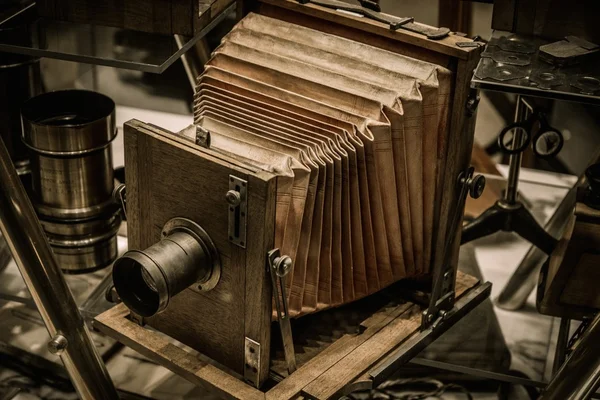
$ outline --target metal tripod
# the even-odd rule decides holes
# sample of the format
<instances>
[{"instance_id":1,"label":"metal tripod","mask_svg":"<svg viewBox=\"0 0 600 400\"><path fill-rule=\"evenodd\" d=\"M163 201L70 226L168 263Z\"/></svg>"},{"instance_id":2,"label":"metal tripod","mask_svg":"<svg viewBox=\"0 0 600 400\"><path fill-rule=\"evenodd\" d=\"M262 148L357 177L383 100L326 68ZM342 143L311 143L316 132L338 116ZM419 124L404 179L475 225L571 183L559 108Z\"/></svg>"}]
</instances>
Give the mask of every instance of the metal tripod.
<instances>
[{"instance_id":1,"label":"metal tripod","mask_svg":"<svg viewBox=\"0 0 600 400\"><path fill-rule=\"evenodd\" d=\"M547 254L551 253L558 241L545 231L537 222L531 214L517 198L519 177L522 158L522 152L510 155L509 166L509 175L507 181L507 186L504 197L497 202L464 228L462 232L461 244L501 231L515 232ZM517 99L517 105L515 115L515 122L525 121L533 109L520 95ZM524 139L522 131L517 130L513 138L513 148L520 147Z\"/></svg>"}]
</instances>

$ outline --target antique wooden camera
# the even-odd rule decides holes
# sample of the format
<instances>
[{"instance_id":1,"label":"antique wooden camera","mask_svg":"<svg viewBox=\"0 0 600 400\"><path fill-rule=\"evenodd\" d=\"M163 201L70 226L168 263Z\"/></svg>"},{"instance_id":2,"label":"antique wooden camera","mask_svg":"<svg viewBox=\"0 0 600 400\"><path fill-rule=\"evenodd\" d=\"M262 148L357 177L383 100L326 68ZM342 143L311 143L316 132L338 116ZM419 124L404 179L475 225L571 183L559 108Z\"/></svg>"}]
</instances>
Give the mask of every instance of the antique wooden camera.
<instances>
[{"instance_id":1,"label":"antique wooden camera","mask_svg":"<svg viewBox=\"0 0 600 400\"><path fill-rule=\"evenodd\" d=\"M264 397L259 390L277 364L296 382L273 398L292 397L334 365L352 373L349 382L361 374L355 371L373 366L417 331L425 335L418 343L425 343L444 330L433 330L460 316L454 302L477 282L455 271L464 199L469 192L476 197L484 186L469 167L477 99L468 86L481 47L470 40L411 20L367 11L364 18L338 12L346 4L332 1L268 1L259 2L258 14L249 14L225 37L197 81L193 125L177 133L134 120L125 125L126 203L130 251L114 264L113 280L123 303L97 318L99 328L188 378L236 398ZM341 317L354 333L332 343L328 351L294 353L294 348L311 342L305 337L324 321L318 318L351 312ZM427 292L425 310L416 304L399 302L387 309L380 291L399 291L397 283ZM149 326L214 360L206 363L190 358L165 338L130 321ZM488 285L464 301L478 303L489 293ZM272 337L272 321L278 321L282 340ZM349 370L342 363L360 359ZM370 341L377 338L380 349Z\"/></svg>"}]
</instances>

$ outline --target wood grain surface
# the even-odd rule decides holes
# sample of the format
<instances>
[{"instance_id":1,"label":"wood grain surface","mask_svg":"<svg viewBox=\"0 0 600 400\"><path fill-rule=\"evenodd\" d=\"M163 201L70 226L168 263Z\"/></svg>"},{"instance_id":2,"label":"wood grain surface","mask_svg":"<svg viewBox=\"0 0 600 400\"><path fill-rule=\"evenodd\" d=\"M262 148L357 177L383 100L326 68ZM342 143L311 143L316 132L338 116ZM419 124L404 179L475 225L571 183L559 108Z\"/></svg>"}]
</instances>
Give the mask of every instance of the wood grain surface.
<instances>
[{"instance_id":1,"label":"wood grain surface","mask_svg":"<svg viewBox=\"0 0 600 400\"><path fill-rule=\"evenodd\" d=\"M235 0L105 0L101 1L93 0L39 0L36 5L40 16L51 19L129 29L138 31L169 35L178 34L186 36L193 36L206 26Z\"/></svg>"},{"instance_id":2,"label":"wood grain surface","mask_svg":"<svg viewBox=\"0 0 600 400\"><path fill-rule=\"evenodd\" d=\"M197 146L176 141L173 134L133 120L125 125L126 164L130 172L127 180L128 212L131 216L128 226L130 249L145 249L159 240L162 227L170 218L183 217L193 220L205 229L219 250L221 261L221 278L218 285L209 292L203 292L192 286L173 298L164 312L148 319L149 325L241 373L244 365L244 339L246 335L264 344L263 364L268 365L269 337L271 294L265 267L266 252L272 248L273 233L274 205L272 176L267 173L256 174L239 166L232 160L225 162L211 156ZM228 241L228 206L223 197L229 189L229 175L233 175L248 181L248 248L251 252ZM262 376L266 379L266 368Z\"/></svg>"}]
</instances>

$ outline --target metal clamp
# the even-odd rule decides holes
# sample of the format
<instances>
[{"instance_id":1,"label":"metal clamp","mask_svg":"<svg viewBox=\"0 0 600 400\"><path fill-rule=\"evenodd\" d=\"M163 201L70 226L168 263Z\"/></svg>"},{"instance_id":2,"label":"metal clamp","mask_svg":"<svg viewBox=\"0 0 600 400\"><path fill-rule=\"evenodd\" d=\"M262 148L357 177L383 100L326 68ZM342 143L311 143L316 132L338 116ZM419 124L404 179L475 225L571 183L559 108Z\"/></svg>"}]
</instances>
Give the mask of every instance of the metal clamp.
<instances>
[{"instance_id":1,"label":"metal clamp","mask_svg":"<svg viewBox=\"0 0 600 400\"><path fill-rule=\"evenodd\" d=\"M228 204L229 211L228 216L228 235L229 241L243 248L246 248L246 232L247 210L247 181L230 174L229 179L229 190L225 195L225 199Z\"/></svg>"},{"instance_id":2,"label":"metal clamp","mask_svg":"<svg viewBox=\"0 0 600 400\"><path fill-rule=\"evenodd\" d=\"M435 267L433 273L433 287L429 305L427 309L423 311L421 323L421 328L426 329L430 327L434 329L454 312L455 293L455 273L454 268L451 262L452 251L451 251L454 240L454 233L458 227L463 208L462 205L466 199L467 194L470 194L472 198L477 198L481 196L485 187L485 177L482 175L474 175L474 168L470 167L465 171L460 173L457 182L460 188L460 193L456 208L453 217L446 233L447 240L445 244L442 262Z\"/></svg>"},{"instance_id":3,"label":"metal clamp","mask_svg":"<svg viewBox=\"0 0 600 400\"><path fill-rule=\"evenodd\" d=\"M288 373L291 374L296 370L296 362L294 346L289 315L285 285L285 277L291 269L292 265L292 260L288 255L281 256L279 248L267 252L268 268L271 276L273 288L273 294L283 343L285 358L288 369Z\"/></svg>"}]
</instances>

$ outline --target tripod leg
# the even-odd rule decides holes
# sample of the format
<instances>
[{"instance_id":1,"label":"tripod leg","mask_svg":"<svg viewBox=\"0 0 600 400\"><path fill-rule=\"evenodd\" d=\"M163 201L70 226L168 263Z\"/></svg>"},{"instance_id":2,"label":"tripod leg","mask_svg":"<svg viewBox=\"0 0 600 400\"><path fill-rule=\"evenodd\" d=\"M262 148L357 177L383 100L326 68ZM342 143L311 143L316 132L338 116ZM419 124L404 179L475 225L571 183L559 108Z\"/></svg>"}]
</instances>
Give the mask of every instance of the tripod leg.
<instances>
[{"instance_id":1,"label":"tripod leg","mask_svg":"<svg viewBox=\"0 0 600 400\"><path fill-rule=\"evenodd\" d=\"M547 254L551 253L557 244L557 240L545 231L537 222L526 208L523 206L513 212L512 219L512 227L513 231L543 251Z\"/></svg>"},{"instance_id":2,"label":"tripod leg","mask_svg":"<svg viewBox=\"0 0 600 400\"><path fill-rule=\"evenodd\" d=\"M505 216L503 210L494 205L485 211L473 221L463 228L461 238L461 245L482 237L490 235L502 229Z\"/></svg>"}]
</instances>

